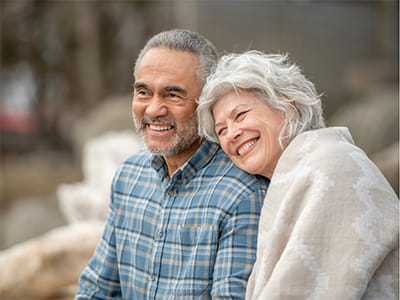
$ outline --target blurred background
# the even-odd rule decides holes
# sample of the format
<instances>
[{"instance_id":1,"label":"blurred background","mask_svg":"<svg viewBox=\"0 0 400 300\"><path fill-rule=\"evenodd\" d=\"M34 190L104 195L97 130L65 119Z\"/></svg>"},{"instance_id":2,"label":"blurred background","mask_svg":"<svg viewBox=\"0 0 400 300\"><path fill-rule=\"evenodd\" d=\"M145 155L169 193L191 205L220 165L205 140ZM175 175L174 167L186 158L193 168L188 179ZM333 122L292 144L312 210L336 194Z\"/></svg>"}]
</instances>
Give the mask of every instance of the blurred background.
<instances>
[{"instance_id":1,"label":"blurred background","mask_svg":"<svg viewBox=\"0 0 400 300\"><path fill-rule=\"evenodd\" d=\"M187 28L198 32L213 42L222 53L256 49L271 53L288 53L293 60L302 67L307 77L316 84L317 90L322 93L326 118L329 125L349 126L356 142L377 163L398 194L398 172L399 104L398 89L399 46L398 0L345 1L325 0L260 1L244 0L118 1L69 1L1 0L1 73L0 120L1 172L0 249L5 249L20 242L67 223L59 207L57 193L58 185L83 181L83 149L88 140L111 131L116 132L127 130L134 132L130 109L134 61L140 49L153 34L172 28Z\"/></svg>"}]
</instances>

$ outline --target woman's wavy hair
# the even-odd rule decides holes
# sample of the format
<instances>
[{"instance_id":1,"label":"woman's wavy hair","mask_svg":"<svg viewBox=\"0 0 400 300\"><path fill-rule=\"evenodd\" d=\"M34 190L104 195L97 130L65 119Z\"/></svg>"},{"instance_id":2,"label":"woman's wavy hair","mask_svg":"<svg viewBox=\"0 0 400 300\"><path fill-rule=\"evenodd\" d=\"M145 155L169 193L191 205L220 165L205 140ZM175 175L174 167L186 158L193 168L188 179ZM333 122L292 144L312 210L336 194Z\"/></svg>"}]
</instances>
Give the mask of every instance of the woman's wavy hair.
<instances>
[{"instance_id":1,"label":"woman's wavy hair","mask_svg":"<svg viewBox=\"0 0 400 300\"><path fill-rule=\"evenodd\" d=\"M214 121L212 109L217 100L232 90L247 90L266 102L269 107L282 111L285 115L285 122L280 134L279 143L283 148L283 142L288 143L296 136L302 132L325 127L320 97L317 93L313 83L306 79L299 67L288 61L288 55L268 54L256 50L252 50L239 54L232 53L222 56L219 60L214 71L208 78L198 102L197 112L199 123L199 134L214 142L219 143L214 127Z\"/></svg>"}]
</instances>

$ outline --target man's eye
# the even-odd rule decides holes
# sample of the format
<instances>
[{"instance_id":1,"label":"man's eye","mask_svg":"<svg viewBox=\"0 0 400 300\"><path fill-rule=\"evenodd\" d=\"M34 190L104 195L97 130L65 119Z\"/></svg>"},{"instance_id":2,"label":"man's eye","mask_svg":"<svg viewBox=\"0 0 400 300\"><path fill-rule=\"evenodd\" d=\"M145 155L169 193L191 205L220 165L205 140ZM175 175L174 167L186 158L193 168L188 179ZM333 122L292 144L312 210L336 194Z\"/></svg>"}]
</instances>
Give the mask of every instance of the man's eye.
<instances>
[{"instance_id":1,"label":"man's eye","mask_svg":"<svg viewBox=\"0 0 400 300\"><path fill-rule=\"evenodd\" d=\"M185 98L180 95L176 93L168 93L164 95L166 101L172 104L180 104L184 103Z\"/></svg>"},{"instance_id":2,"label":"man's eye","mask_svg":"<svg viewBox=\"0 0 400 300\"><path fill-rule=\"evenodd\" d=\"M144 99L148 98L150 94L149 93L148 91L144 90L136 90L135 93L135 97L139 99Z\"/></svg>"},{"instance_id":3,"label":"man's eye","mask_svg":"<svg viewBox=\"0 0 400 300\"><path fill-rule=\"evenodd\" d=\"M176 99L177 100L183 98L178 95L179 94L173 93L168 93L167 96L169 98Z\"/></svg>"}]
</instances>

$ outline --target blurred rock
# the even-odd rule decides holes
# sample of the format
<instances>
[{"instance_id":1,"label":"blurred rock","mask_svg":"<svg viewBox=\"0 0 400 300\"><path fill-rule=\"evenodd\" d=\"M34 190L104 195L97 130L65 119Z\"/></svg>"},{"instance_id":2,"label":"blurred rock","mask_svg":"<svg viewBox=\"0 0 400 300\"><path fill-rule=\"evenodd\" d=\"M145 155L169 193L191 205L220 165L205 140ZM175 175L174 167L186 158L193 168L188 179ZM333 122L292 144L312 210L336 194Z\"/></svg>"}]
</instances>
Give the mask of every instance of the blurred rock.
<instances>
[{"instance_id":1,"label":"blurred rock","mask_svg":"<svg viewBox=\"0 0 400 300\"><path fill-rule=\"evenodd\" d=\"M58 185L64 183L80 181L82 179L81 164L70 155L57 151L53 151L46 149L32 152L28 154L21 154L7 156L1 155L1 172L0 176L1 182L0 186L1 202L1 215L5 214L10 209L19 202L26 202L32 200L39 202L43 200L50 200L49 198L54 196Z\"/></svg>"},{"instance_id":2,"label":"blurred rock","mask_svg":"<svg viewBox=\"0 0 400 300\"><path fill-rule=\"evenodd\" d=\"M50 196L48 197L32 197L22 198L14 201L9 209L1 216L0 221L1 245L2 250L18 243L37 236L57 227L67 225L59 208L57 200L55 197Z\"/></svg>"},{"instance_id":3,"label":"blurred rock","mask_svg":"<svg viewBox=\"0 0 400 300\"><path fill-rule=\"evenodd\" d=\"M62 213L67 223L73 223L88 220L105 220L107 216L109 195L107 197L107 192L101 191L95 187L88 185L85 183L77 183L73 184L66 184L60 185L57 191L57 195Z\"/></svg>"},{"instance_id":4,"label":"blurred rock","mask_svg":"<svg viewBox=\"0 0 400 300\"><path fill-rule=\"evenodd\" d=\"M122 161L139 150L142 146L142 141L136 134L131 131L126 131L122 132L109 132L100 136L88 140L85 144L83 151L82 170L83 168L83 181L77 183L60 185L57 190L57 194L59 201L61 210L69 223L91 220L105 220L107 215L110 192L110 188L113 176Z\"/></svg>"},{"instance_id":5,"label":"blurred rock","mask_svg":"<svg viewBox=\"0 0 400 300\"><path fill-rule=\"evenodd\" d=\"M77 153L81 153L87 140L101 135L109 131L121 131L128 130L135 131L134 123L132 118L131 107L131 95L124 95L122 96L114 96L97 105L96 108L86 115L77 120L74 125L72 130L71 137L73 146Z\"/></svg>"},{"instance_id":6,"label":"blurred rock","mask_svg":"<svg viewBox=\"0 0 400 300\"><path fill-rule=\"evenodd\" d=\"M373 155L371 158L377 166L382 172L399 196L399 142L398 142Z\"/></svg>"},{"instance_id":7,"label":"blurred rock","mask_svg":"<svg viewBox=\"0 0 400 300\"><path fill-rule=\"evenodd\" d=\"M0 297L2 300L13 299L46 299L50 298L55 299L65 298L73 299L73 296L77 289L77 279L91 256L99 239L104 226L103 222L87 222L85 223L78 223L52 230L38 238L32 239L0 252Z\"/></svg>"},{"instance_id":8,"label":"blurred rock","mask_svg":"<svg viewBox=\"0 0 400 300\"><path fill-rule=\"evenodd\" d=\"M382 86L384 87L374 89L360 98L350 101L338 109L334 115L327 120L327 124L331 126L345 126L349 128L352 135L357 146L361 148L369 155L376 153L398 141L399 137L399 108L398 89L390 86Z\"/></svg>"},{"instance_id":9,"label":"blurred rock","mask_svg":"<svg viewBox=\"0 0 400 300\"><path fill-rule=\"evenodd\" d=\"M355 96L364 95L377 87L381 86L396 85L398 84L398 66L389 60L382 60L374 60L364 61L357 63L352 64L349 66L347 68L344 75L345 85L348 90Z\"/></svg>"}]
</instances>

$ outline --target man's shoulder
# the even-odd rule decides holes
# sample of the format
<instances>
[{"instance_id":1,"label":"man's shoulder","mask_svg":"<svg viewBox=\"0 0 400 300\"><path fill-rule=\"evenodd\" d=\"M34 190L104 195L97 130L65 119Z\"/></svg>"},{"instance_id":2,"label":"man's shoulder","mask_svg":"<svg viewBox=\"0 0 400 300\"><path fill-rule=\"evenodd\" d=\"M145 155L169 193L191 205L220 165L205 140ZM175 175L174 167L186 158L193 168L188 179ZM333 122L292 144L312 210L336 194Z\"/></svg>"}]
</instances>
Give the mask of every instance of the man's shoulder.
<instances>
[{"instance_id":1,"label":"man's shoulder","mask_svg":"<svg viewBox=\"0 0 400 300\"><path fill-rule=\"evenodd\" d=\"M124 160L120 165L117 172L117 177L122 175L123 176L132 175L132 173L135 173L140 170L142 171L145 169L149 169L151 165L151 155L146 149L142 149L137 152L131 155Z\"/></svg>"},{"instance_id":2,"label":"man's shoulder","mask_svg":"<svg viewBox=\"0 0 400 300\"><path fill-rule=\"evenodd\" d=\"M115 186L115 188L123 190L125 185L130 185L136 182L136 184L141 177L142 181L149 180L153 177L153 169L151 166L151 155L146 149L142 149L127 158L122 162L114 175L113 183Z\"/></svg>"}]
</instances>

